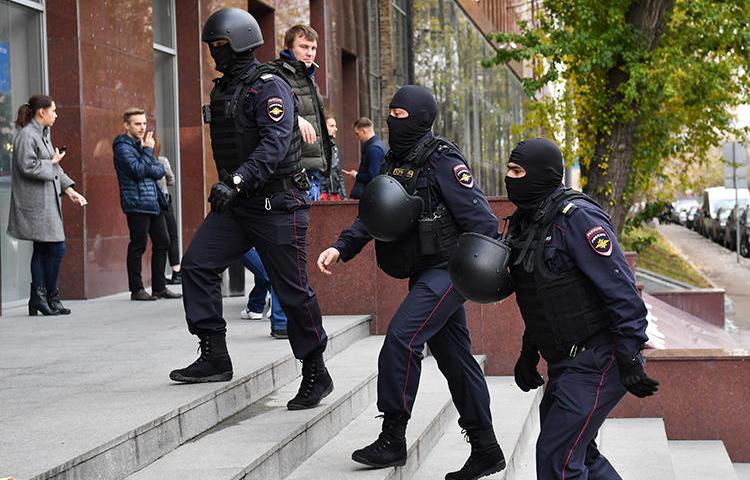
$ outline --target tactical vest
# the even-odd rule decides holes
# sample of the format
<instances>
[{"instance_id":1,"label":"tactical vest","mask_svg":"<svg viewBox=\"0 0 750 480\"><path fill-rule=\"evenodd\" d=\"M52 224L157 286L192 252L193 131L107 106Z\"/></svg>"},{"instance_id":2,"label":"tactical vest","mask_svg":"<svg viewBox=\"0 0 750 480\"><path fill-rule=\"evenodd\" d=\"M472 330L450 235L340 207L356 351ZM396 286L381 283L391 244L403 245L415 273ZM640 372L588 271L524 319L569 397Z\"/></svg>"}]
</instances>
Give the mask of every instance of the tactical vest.
<instances>
[{"instance_id":1,"label":"tactical vest","mask_svg":"<svg viewBox=\"0 0 750 480\"><path fill-rule=\"evenodd\" d=\"M313 170L328 172L331 160L331 149L330 138L325 123L325 117L323 101L314 80L307 72L307 68L302 61L295 61L284 58L280 58L268 63L275 67L278 75L282 76L292 88L298 100L298 114L313 125L319 140L311 144L303 143L301 150L301 158L302 166L308 171Z\"/></svg>"},{"instance_id":2,"label":"tactical vest","mask_svg":"<svg viewBox=\"0 0 750 480\"><path fill-rule=\"evenodd\" d=\"M432 186L433 167L427 163L434 152L440 153L449 148L461 152L456 145L444 138L434 137L416 147L404 161L393 161L391 151L386 156L382 172L391 176L400 182L409 194L421 197L424 203L424 209L421 217L418 221L418 228L409 232L396 242L375 241L376 258L379 266L384 272L395 278L407 278L424 269L446 262L455 248L461 231L442 198Z\"/></svg>"},{"instance_id":3,"label":"tactical vest","mask_svg":"<svg viewBox=\"0 0 750 480\"><path fill-rule=\"evenodd\" d=\"M556 361L567 355L575 356L576 349L594 337L607 332L609 328L609 313L591 281L577 268L559 273L551 271L545 262L544 253L545 239L550 233L553 222L557 214L571 215L576 208L571 200L584 199L595 204L594 200L582 193L566 189L552 196L525 227L521 225L519 212L511 217L510 235L512 251L510 271L515 285L516 297L526 328L526 334L547 361Z\"/></svg>"},{"instance_id":4,"label":"tactical vest","mask_svg":"<svg viewBox=\"0 0 750 480\"><path fill-rule=\"evenodd\" d=\"M211 93L210 113L206 119L210 126L210 134L212 149L218 172L225 171L232 174L241 165L246 162L261 140L260 132L256 119L246 113L245 104L254 94L250 87L259 79L265 82L272 81L276 69L262 63L256 67L252 67L236 78L229 79L225 76L214 80L215 85ZM285 113L294 115L292 136L289 147L284 158L278 163L270 181L291 177L302 169L300 161L302 140L296 119L296 104L293 111Z\"/></svg>"}]
</instances>

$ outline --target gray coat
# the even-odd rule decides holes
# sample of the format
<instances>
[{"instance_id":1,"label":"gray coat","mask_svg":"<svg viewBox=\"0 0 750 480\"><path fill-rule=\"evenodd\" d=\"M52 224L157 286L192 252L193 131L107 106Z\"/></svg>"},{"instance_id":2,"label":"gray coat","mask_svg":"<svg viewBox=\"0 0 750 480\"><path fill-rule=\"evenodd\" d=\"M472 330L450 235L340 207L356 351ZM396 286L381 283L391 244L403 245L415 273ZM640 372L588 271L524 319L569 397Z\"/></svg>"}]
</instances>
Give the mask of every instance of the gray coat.
<instances>
[{"instance_id":1,"label":"gray coat","mask_svg":"<svg viewBox=\"0 0 750 480\"><path fill-rule=\"evenodd\" d=\"M48 242L64 241L65 237L63 226L61 196L65 189L74 185L73 181L67 176L59 165L53 165L51 160L54 152L48 129L34 119L17 133L14 140L11 169L11 189L10 210L8 224L8 234L18 239Z\"/></svg>"},{"instance_id":2,"label":"gray coat","mask_svg":"<svg viewBox=\"0 0 750 480\"><path fill-rule=\"evenodd\" d=\"M161 178L157 180L157 184L160 189L165 195L169 195L168 186L173 186L175 183L175 176L171 168L170 162L167 157L163 156L159 156L157 159L162 166L163 166L165 171L165 175Z\"/></svg>"}]
</instances>

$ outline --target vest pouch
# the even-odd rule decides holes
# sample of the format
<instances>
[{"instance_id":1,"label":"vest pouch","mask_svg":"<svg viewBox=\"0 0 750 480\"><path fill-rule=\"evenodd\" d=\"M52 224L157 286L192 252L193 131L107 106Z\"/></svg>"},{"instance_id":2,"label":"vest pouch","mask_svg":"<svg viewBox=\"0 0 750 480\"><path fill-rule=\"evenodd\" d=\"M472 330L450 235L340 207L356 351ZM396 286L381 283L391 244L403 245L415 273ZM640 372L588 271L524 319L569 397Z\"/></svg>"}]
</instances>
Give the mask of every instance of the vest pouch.
<instances>
[{"instance_id":1,"label":"vest pouch","mask_svg":"<svg viewBox=\"0 0 750 480\"><path fill-rule=\"evenodd\" d=\"M420 251L421 255L434 255L440 251L439 238L439 233L438 228L439 224L438 219L434 217L431 218L423 217L418 220L418 228Z\"/></svg>"},{"instance_id":2,"label":"vest pouch","mask_svg":"<svg viewBox=\"0 0 750 480\"><path fill-rule=\"evenodd\" d=\"M559 278L546 284L544 290L545 297L544 302L547 318L551 319L553 329L560 344L565 345L578 343L592 335L608 328L608 313L593 284L577 268L569 272L561 273Z\"/></svg>"},{"instance_id":3,"label":"vest pouch","mask_svg":"<svg viewBox=\"0 0 750 480\"><path fill-rule=\"evenodd\" d=\"M310 190L311 186L307 174L305 170L301 170L292 176L293 180L295 184L300 190L305 191Z\"/></svg>"},{"instance_id":4,"label":"vest pouch","mask_svg":"<svg viewBox=\"0 0 750 480\"><path fill-rule=\"evenodd\" d=\"M408 235L405 239L394 242L389 242L375 241L376 258L378 265L385 273L394 278L403 279L410 277L417 269L416 263L419 257L419 241L418 236L412 233Z\"/></svg>"}]
</instances>

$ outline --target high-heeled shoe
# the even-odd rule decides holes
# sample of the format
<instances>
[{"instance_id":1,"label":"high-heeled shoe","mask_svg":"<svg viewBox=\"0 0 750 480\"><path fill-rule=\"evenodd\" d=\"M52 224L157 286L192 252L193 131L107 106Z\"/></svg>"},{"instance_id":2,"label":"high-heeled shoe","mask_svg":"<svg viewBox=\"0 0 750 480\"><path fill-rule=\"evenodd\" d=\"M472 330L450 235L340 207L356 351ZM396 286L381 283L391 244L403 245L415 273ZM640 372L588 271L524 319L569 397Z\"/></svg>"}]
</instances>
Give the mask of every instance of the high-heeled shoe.
<instances>
[{"instance_id":1,"label":"high-heeled shoe","mask_svg":"<svg viewBox=\"0 0 750 480\"><path fill-rule=\"evenodd\" d=\"M67 315L71 313L71 310L63 306L59 296L59 290L52 293L48 293L48 303L51 308L58 311L60 315Z\"/></svg>"},{"instance_id":2,"label":"high-heeled shoe","mask_svg":"<svg viewBox=\"0 0 750 480\"><path fill-rule=\"evenodd\" d=\"M42 287L34 288L33 283L31 286L31 292L28 306L29 312L29 316L35 316L40 312L46 316L58 315L60 314L58 310L52 308L49 304L46 288Z\"/></svg>"}]
</instances>

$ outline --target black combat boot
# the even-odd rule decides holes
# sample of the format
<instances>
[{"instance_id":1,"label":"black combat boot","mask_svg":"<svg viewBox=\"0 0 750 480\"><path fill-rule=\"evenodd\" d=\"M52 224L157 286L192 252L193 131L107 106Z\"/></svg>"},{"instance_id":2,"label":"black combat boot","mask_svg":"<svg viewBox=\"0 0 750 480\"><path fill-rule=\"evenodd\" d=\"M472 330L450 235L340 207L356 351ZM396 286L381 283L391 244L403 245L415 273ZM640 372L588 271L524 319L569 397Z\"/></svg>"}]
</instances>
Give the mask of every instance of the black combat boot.
<instances>
[{"instance_id":1,"label":"black combat boot","mask_svg":"<svg viewBox=\"0 0 750 480\"><path fill-rule=\"evenodd\" d=\"M471 445L471 454L461 470L448 473L445 477L446 480L474 480L500 471L504 469L506 464L502 450L498 444L493 429L485 430L470 430L466 432L466 437Z\"/></svg>"},{"instance_id":2,"label":"black combat boot","mask_svg":"<svg viewBox=\"0 0 750 480\"><path fill-rule=\"evenodd\" d=\"M287 403L288 410L297 410L313 408L319 404L321 400L333 391L333 382L325 366L322 353L314 353L303 359L302 374L302 380L297 395Z\"/></svg>"},{"instance_id":3,"label":"black combat boot","mask_svg":"<svg viewBox=\"0 0 750 480\"><path fill-rule=\"evenodd\" d=\"M52 315L60 315L59 311L50 306L47 292L45 287L39 287L35 288L32 283L30 297L28 305L29 316L36 316L39 311L45 316Z\"/></svg>"},{"instance_id":4,"label":"black combat boot","mask_svg":"<svg viewBox=\"0 0 750 480\"><path fill-rule=\"evenodd\" d=\"M233 375L232 363L227 350L226 343L225 334L221 333L199 335L200 342L199 347L201 354L197 360L187 367L179 370L173 370L170 374L170 378L174 381L188 383L221 382L231 380Z\"/></svg>"},{"instance_id":5,"label":"black combat boot","mask_svg":"<svg viewBox=\"0 0 750 480\"><path fill-rule=\"evenodd\" d=\"M59 315L67 315L71 313L70 309L64 307L60 299L59 294L59 290L55 292L48 294L48 303L51 308L58 311Z\"/></svg>"},{"instance_id":6,"label":"black combat boot","mask_svg":"<svg viewBox=\"0 0 750 480\"><path fill-rule=\"evenodd\" d=\"M397 415L391 415L385 414L383 420L382 431L376 441L363 448L352 453L352 459L357 462L376 468L381 468L405 465L407 456L405 432L407 423L406 419L399 419Z\"/></svg>"}]
</instances>

